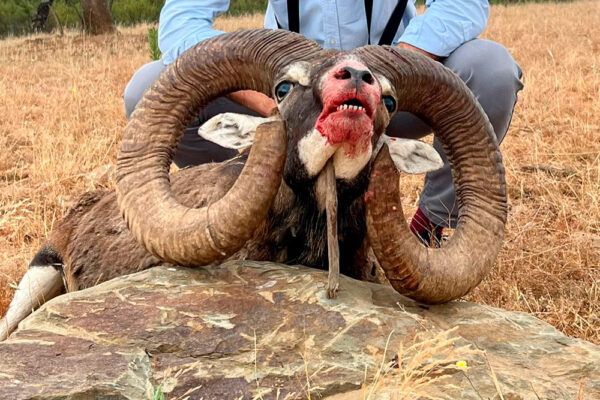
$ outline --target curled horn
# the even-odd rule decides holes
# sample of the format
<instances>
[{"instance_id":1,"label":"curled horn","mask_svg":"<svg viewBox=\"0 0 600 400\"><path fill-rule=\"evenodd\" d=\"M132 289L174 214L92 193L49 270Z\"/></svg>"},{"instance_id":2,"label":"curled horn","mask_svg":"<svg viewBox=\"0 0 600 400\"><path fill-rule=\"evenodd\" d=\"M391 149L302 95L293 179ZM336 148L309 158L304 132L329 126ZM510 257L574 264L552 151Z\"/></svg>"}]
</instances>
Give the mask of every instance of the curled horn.
<instances>
[{"instance_id":1,"label":"curled horn","mask_svg":"<svg viewBox=\"0 0 600 400\"><path fill-rule=\"evenodd\" d=\"M214 204L198 209L187 208L176 201L171 191L168 171L176 148L185 128L204 106L216 98L232 91L246 89L255 90L269 95L275 74L284 66L296 60L308 58L321 50L319 46L300 35L284 31L252 30L222 35L202 42L186 52L165 70L140 101L127 127L119 152L117 166L117 201L131 231L136 238L148 251L166 261L187 265L204 265L223 258L239 249L252 234L269 209L280 185L286 151L283 121L273 122L258 129L250 156L238 180L226 195Z\"/></svg>"},{"instance_id":2,"label":"curled horn","mask_svg":"<svg viewBox=\"0 0 600 400\"><path fill-rule=\"evenodd\" d=\"M484 112L466 85L447 68L419 54L394 48L367 47L356 51L372 67L390 79L398 94L399 110L408 111L418 116L432 127L448 158L452 169L459 210L457 228L449 243L438 249L426 248L418 242L406 224L399 197L399 175L385 146L378 155L372 170L369 190L374 194L367 204L367 222L369 239L377 258L394 288L401 293L424 303L443 303L465 295L483 279L492 267L501 248L507 214L505 177L501 157L493 130Z\"/></svg>"}]
</instances>

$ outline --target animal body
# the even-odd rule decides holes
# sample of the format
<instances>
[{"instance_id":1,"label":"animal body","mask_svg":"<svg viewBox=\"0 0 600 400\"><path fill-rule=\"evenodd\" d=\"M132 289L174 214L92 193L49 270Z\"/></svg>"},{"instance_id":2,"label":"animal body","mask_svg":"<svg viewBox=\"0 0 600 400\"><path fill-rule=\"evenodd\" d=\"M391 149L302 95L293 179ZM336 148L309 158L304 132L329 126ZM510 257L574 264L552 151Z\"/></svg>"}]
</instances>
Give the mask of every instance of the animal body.
<instances>
[{"instance_id":1,"label":"animal body","mask_svg":"<svg viewBox=\"0 0 600 400\"><path fill-rule=\"evenodd\" d=\"M386 280L399 291L422 302L441 303L461 296L478 284L492 266L500 248L506 216L506 200L503 168L490 123L467 87L446 68L422 56L393 48L370 46L350 52L326 51L299 35L281 31L252 30L223 35L198 44L167 69L145 95L129 123L118 155L116 192L89 192L69 211L31 263L0 326L0 340L6 337L33 308L61 292L82 289L121 275L139 271L165 262L189 266L210 264L227 259L248 259L303 264L318 268L327 268L327 236L322 185L324 165L331 160L335 168L338 199L338 220L341 272L360 279ZM407 172L424 172L442 165L435 152L424 144L387 138L383 135L391 115L399 110L410 111L429 123L442 143L453 168L460 212L457 230L448 244L436 250L422 246L407 228L398 198L399 166ZM182 131L197 112L215 97L243 88L270 94L278 101L278 112L262 124L224 115L204 134L217 143L242 150L238 157L220 164L207 164L183 170L169 177L168 169Z\"/></svg>"}]
</instances>

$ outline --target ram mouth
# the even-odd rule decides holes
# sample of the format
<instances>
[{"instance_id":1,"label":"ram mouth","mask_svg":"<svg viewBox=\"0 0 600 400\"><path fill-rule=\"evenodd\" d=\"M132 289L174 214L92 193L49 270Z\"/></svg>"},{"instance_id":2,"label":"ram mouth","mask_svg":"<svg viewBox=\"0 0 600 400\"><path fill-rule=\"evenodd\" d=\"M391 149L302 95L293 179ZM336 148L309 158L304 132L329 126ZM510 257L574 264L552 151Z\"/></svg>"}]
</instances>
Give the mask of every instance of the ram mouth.
<instances>
[{"instance_id":1,"label":"ram mouth","mask_svg":"<svg viewBox=\"0 0 600 400\"><path fill-rule=\"evenodd\" d=\"M352 97L346 97L333 102L327 107L325 109L321 116L321 119L324 119L334 112L343 111L352 111L360 113L365 113L372 120L375 112L368 99L360 99L360 95L356 98L354 94Z\"/></svg>"}]
</instances>

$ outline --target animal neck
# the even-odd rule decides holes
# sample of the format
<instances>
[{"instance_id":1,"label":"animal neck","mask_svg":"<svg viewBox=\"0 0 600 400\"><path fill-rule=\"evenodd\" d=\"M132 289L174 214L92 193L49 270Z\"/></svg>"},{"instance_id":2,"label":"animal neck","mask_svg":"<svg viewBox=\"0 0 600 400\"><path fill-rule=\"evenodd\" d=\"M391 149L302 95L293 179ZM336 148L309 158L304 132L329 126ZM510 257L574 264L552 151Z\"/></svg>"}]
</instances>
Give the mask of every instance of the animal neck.
<instances>
[{"instance_id":1,"label":"animal neck","mask_svg":"<svg viewBox=\"0 0 600 400\"><path fill-rule=\"evenodd\" d=\"M283 181L266 223L269 228L263 230L268 236L263 237L264 245L271 250L271 260L288 264L301 264L322 269L327 269L327 231L325 210L320 206L314 191L294 191ZM339 188L338 215L339 243L340 247L342 273L352 275L351 271L345 271L344 267L351 268L355 254L361 246L366 234L365 211L363 195L366 189L360 190L341 181L337 183Z\"/></svg>"}]
</instances>

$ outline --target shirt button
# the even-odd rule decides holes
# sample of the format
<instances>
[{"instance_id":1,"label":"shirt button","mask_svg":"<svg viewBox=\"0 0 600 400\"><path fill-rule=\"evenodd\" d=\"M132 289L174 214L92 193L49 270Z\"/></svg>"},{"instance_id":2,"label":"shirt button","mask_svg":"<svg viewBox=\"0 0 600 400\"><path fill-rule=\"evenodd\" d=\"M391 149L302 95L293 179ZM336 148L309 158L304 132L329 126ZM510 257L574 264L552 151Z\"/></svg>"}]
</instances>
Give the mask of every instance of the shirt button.
<instances>
[{"instance_id":1,"label":"shirt button","mask_svg":"<svg viewBox=\"0 0 600 400\"><path fill-rule=\"evenodd\" d=\"M330 42L331 45L335 45L336 44L336 40L332 38L331 38L329 42Z\"/></svg>"}]
</instances>

